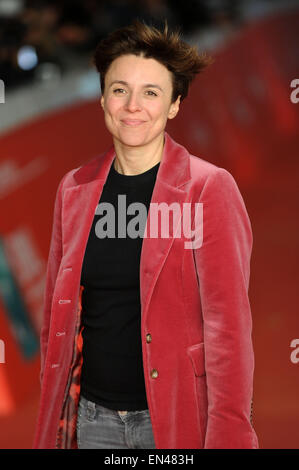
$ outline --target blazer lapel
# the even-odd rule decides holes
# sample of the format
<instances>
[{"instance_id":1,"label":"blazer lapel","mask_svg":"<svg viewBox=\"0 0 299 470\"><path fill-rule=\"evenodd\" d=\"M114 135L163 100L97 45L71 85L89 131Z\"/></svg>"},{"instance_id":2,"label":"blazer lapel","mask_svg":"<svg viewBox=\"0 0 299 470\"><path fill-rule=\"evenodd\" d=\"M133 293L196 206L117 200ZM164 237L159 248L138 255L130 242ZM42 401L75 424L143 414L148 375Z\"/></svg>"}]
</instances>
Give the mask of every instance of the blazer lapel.
<instances>
[{"instance_id":1,"label":"blazer lapel","mask_svg":"<svg viewBox=\"0 0 299 470\"><path fill-rule=\"evenodd\" d=\"M95 158L75 171L74 176L74 185L67 188L64 193L62 206L63 234L63 252L65 255L65 263L70 266L80 269L80 277L86 247L96 208L98 204L113 160L115 155L114 146L104 154Z\"/></svg>"},{"instance_id":2,"label":"blazer lapel","mask_svg":"<svg viewBox=\"0 0 299 470\"><path fill-rule=\"evenodd\" d=\"M99 202L115 153L113 145L106 153L95 158L74 172L74 185L67 188L64 193L62 210L63 230L63 251L65 255L65 263L77 269L80 277L86 247L96 208ZM163 154L157 175L150 205L163 203L169 206L173 203L180 204L180 214L183 214L182 206L188 195L182 188L185 183L190 180L189 155L185 148L177 144L165 131L165 142ZM162 238L159 229L157 238L151 237L151 226L149 220L153 211L150 206L145 231L146 235L143 239L140 263L140 293L142 314L144 315L147 310L154 287L175 237L175 230L166 238ZM181 216L175 220L174 228L179 226Z\"/></svg>"},{"instance_id":3,"label":"blazer lapel","mask_svg":"<svg viewBox=\"0 0 299 470\"><path fill-rule=\"evenodd\" d=\"M183 203L187 200L188 194L183 188L184 184L190 180L189 154L186 149L178 144L165 132L165 145L152 196L151 203L148 213L145 233L146 235L143 240L140 263L140 290L142 314L145 315L147 311L153 291L163 265L165 262L175 238L176 231L181 221L181 216L183 212ZM151 221L156 219L153 215L155 204L159 205L161 203L169 207L174 203L180 205L179 217L174 218L173 224L173 232L169 229L169 235L166 239L161 236L161 225L158 226L158 237L151 237ZM173 223L169 220L169 228Z\"/></svg>"}]
</instances>

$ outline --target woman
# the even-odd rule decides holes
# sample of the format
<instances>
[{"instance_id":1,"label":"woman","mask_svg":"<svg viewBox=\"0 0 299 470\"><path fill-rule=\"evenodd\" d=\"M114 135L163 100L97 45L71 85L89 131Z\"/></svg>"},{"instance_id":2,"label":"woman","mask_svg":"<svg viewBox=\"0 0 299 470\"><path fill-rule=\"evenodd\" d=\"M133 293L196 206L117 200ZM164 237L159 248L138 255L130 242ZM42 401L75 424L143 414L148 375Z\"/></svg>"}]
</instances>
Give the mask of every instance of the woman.
<instances>
[{"instance_id":1,"label":"woman","mask_svg":"<svg viewBox=\"0 0 299 470\"><path fill-rule=\"evenodd\" d=\"M252 244L252 231L244 203L233 177L225 170L192 155L165 132L166 121L175 117L193 79L210 61L180 39L179 34L159 30L136 21L133 25L113 32L98 45L95 54L95 64L100 73L102 92L101 102L107 127L113 138L112 148L81 167L67 172L59 186L55 203L53 229L47 271L43 327L41 333L41 399L34 448L258 448L257 438L251 423L252 386L254 361L251 337L251 315L248 297L249 269Z\"/></svg>"}]
</instances>

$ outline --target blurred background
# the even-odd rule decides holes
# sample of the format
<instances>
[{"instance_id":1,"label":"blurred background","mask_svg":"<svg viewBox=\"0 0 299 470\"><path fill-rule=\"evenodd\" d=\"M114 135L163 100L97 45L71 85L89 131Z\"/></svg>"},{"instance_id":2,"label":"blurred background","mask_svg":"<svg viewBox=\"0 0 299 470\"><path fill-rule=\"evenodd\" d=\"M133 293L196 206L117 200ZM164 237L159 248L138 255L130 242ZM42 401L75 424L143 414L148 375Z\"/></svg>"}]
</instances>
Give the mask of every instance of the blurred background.
<instances>
[{"instance_id":1,"label":"blurred background","mask_svg":"<svg viewBox=\"0 0 299 470\"><path fill-rule=\"evenodd\" d=\"M92 64L91 56L99 40L115 28L125 26L137 17L159 27L166 17L171 28L180 27L185 40L212 55L215 61L192 85L176 119L169 123L167 130L174 139L188 148L190 152L228 170L234 177L241 191L252 223L254 242L251 266L250 299L252 309L255 358L254 403L254 425L262 448L299 448L299 351L298 280L298 225L299 71L299 1L273 0L236 1L232 0L110 0L0 0L0 141L0 449L31 448L39 398L39 332L41 324L45 275L51 232L55 195L59 181L66 172L81 165L110 147L112 140L105 127L99 103L100 93L99 77Z\"/></svg>"}]
</instances>

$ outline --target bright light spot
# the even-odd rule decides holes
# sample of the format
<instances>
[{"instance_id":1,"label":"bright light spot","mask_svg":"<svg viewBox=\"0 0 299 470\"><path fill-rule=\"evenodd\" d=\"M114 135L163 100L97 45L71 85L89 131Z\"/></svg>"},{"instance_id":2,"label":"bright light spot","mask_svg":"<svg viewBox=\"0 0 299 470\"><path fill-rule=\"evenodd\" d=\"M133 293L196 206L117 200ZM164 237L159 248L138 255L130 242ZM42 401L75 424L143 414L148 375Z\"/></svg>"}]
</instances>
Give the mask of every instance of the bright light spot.
<instances>
[{"instance_id":1,"label":"bright light spot","mask_svg":"<svg viewBox=\"0 0 299 470\"><path fill-rule=\"evenodd\" d=\"M16 15L21 12L24 7L24 0L0 0L0 15L3 17L10 17Z\"/></svg>"},{"instance_id":2,"label":"bright light spot","mask_svg":"<svg viewBox=\"0 0 299 470\"><path fill-rule=\"evenodd\" d=\"M24 70L30 70L37 66L38 60L38 59L35 48L31 46L23 46L19 49L17 57L19 67Z\"/></svg>"}]
</instances>

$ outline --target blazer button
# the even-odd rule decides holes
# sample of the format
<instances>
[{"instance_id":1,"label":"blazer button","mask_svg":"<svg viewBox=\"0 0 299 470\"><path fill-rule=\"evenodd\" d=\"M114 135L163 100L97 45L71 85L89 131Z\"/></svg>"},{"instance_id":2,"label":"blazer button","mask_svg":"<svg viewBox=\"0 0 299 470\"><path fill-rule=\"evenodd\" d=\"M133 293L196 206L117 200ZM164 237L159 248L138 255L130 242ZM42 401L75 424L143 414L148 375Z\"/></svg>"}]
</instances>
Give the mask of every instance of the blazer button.
<instances>
[{"instance_id":1,"label":"blazer button","mask_svg":"<svg viewBox=\"0 0 299 470\"><path fill-rule=\"evenodd\" d=\"M146 342L149 343L153 340L152 339L151 334L148 333L146 336Z\"/></svg>"},{"instance_id":2,"label":"blazer button","mask_svg":"<svg viewBox=\"0 0 299 470\"><path fill-rule=\"evenodd\" d=\"M152 369L151 372L151 378L155 379L156 378L158 377L158 371L156 369Z\"/></svg>"}]
</instances>

